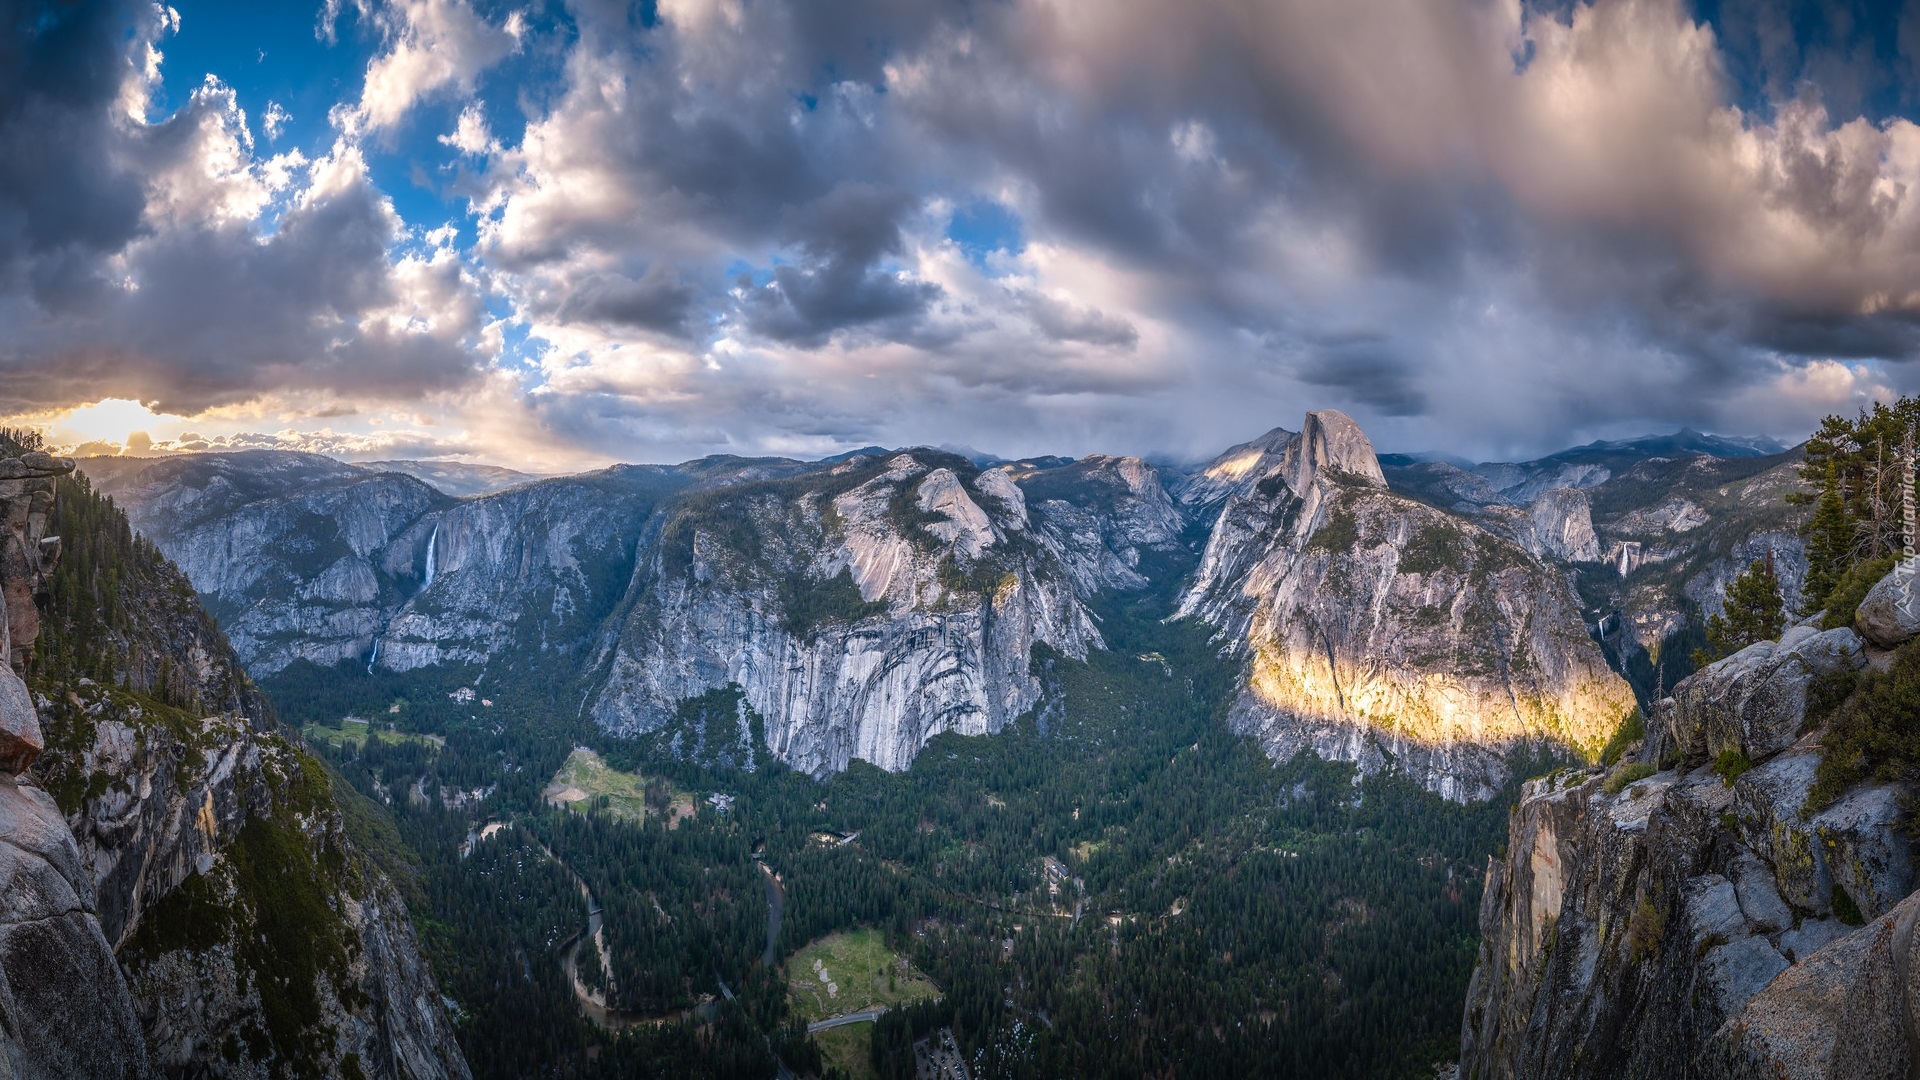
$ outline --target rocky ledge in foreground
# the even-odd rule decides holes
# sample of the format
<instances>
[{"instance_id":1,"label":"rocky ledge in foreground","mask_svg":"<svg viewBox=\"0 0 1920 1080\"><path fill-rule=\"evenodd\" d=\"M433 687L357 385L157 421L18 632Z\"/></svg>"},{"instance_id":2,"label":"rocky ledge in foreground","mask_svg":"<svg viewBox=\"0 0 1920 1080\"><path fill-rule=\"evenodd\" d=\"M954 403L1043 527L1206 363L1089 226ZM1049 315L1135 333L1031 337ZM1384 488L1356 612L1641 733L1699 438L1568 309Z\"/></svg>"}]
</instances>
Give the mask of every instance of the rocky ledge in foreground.
<instances>
[{"instance_id":1,"label":"rocky ledge in foreground","mask_svg":"<svg viewBox=\"0 0 1920 1080\"><path fill-rule=\"evenodd\" d=\"M1512 815L1506 857L1491 864L1482 910L1482 942L1464 1020L1460 1076L1478 1079L1643 1076L1860 1080L1909 1076L1920 1066L1920 964L1913 932L1920 911L1907 821L1912 784L1876 781L1861 761L1822 770L1822 755L1855 752L1823 725L1832 717L1869 715L1862 696L1920 681L1920 639L1889 610L1920 610L1913 577L1888 577L1852 626L1823 631L1811 621L1720 661L1684 681L1658 711L1643 743L1611 769L1558 774L1529 783ZM1869 666L1888 674L1863 679Z\"/></svg>"}]
</instances>

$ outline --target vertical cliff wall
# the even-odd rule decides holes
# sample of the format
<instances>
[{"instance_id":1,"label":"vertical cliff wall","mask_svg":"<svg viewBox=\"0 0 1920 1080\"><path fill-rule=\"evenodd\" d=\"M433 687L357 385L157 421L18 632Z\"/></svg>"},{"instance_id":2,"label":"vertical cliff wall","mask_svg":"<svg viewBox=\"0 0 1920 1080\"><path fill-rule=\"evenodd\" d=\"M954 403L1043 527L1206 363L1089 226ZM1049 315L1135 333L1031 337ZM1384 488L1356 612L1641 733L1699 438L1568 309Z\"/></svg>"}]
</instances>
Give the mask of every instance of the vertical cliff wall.
<instances>
[{"instance_id":1,"label":"vertical cliff wall","mask_svg":"<svg viewBox=\"0 0 1920 1080\"><path fill-rule=\"evenodd\" d=\"M64 479L73 464L15 450L1 465L0 498L0 595L8 599L8 645L24 662L30 693L10 669L0 675L0 692L17 764L26 756L32 769L0 791L8 839L0 860L10 860L0 899L20 925L19 949L41 970L13 972L0 941L0 970L7 975L15 1076L125 1075L462 1077L468 1074L438 993L395 889L352 847L320 764L276 734L269 710L182 576L86 485ZM27 727L37 727L43 752L21 755ZM32 617L15 618L15 596L27 597Z\"/></svg>"},{"instance_id":2,"label":"vertical cliff wall","mask_svg":"<svg viewBox=\"0 0 1920 1080\"><path fill-rule=\"evenodd\" d=\"M1915 855L1908 817L1914 785L1875 777L1816 795L1827 733L1822 725L1862 668L1909 670L1918 617L1906 625L1879 617L1892 586L1854 628L1792 627L1779 641L1758 643L1689 677L1657 711L1644 740L1612 768L1570 772L1530 783L1513 813L1506 856L1491 865L1481 912L1482 943L1463 1024L1461 1075L1480 1079L1645 1076L1860 1080L1910 1076L1920 1065L1920 966L1915 966Z\"/></svg>"},{"instance_id":3,"label":"vertical cliff wall","mask_svg":"<svg viewBox=\"0 0 1920 1080\"><path fill-rule=\"evenodd\" d=\"M675 505L637 576L631 606L607 651L608 673L594 700L593 714L605 727L639 733L656 730L673 718L678 702L733 683L743 688L746 702L766 721L767 746L791 766L816 773L843 769L855 756L887 769L904 769L928 738L943 731L989 734L1034 704L1040 688L1028 664L1036 642L1079 657L1100 641L1059 555L1032 532L1023 494L1004 471L980 472L952 455L919 451L861 458L794 477L723 487Z\"/></svg>"},{"instance_id":4,"label":"vertical cliff wall","mask_svg":"<svg viewBox=\"0 0 1920 1080\"><path fill-rule=\"evenodd\" d=\"M1506 753L1522 744L1596 753L1632 706L1632 695L1588 636L1572 587L1561 574L1509 539L1386 490L1370 444L1354 422L1337 412L1310 413L1298 438L1231 452L1184 489L1190 496L1223 498L1196 578L1181 600L1180 612L1217 626L1223 646L1246 663L1247 681L1230 717L1235 729L1258 736L1280 760L1306 748L1374 770L1392 765L1446 797L1485 798L1506 781Z\"/></svg>"}]
</instances>

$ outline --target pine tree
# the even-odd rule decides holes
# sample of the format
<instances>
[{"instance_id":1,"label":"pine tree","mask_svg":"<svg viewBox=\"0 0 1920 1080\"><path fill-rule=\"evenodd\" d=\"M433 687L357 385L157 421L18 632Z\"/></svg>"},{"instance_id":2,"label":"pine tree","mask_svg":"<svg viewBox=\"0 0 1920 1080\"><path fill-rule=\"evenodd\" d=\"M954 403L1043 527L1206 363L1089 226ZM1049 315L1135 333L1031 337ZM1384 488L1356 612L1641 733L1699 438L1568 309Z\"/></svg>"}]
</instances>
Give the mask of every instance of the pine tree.
<instances>
[{"instance_id":1,"label":"pine tree","mask_svg":"<svg viewBox=\"0 0 1920 1080\"><path fill-rule=\"evenodd\" d=\"M1726 590L1723 614L1709 617L1707 631L1709 656L1695 659L1715 659L1730 655L1758 641L1776 639L1783 632L1785 621L1784 603L1770 554L1754 561Z\"/></svg>"},{"instance_id":2,"label":"pine tree","mask_svg":"<svg viewBox=\"0 0 1920 1080\"><path fill-rule=\"evenodd\" d=\"M1808 609L1821 609L1832 591L1851 564L1855 526L1842 497L1836 464L1829 462L1819 503L1807 529L1807 552L1809 567L1803 587Z\"/></svg>"}]
</instances>

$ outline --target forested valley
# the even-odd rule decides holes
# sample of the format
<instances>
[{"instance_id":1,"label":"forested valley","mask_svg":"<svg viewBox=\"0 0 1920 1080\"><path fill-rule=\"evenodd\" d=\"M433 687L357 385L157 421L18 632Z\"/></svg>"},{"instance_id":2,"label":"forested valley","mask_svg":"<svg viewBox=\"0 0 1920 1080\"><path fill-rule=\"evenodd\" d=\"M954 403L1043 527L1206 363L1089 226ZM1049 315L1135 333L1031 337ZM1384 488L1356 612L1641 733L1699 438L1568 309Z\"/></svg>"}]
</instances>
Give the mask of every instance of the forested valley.
<instances>
[{"instance_id":1,"label":"forested valley","mask_svg":"<svg viewBox=\"0 0 1920 1080\"><path fill-rule=\"evenodd\" d=\"M578 695L563 683L495 682L479 671L408 676L298 665L265 683L286 722L318 730L351 715L368 721L362 736L313 741L356 794L347 815L359 838L403 884L477 1076L630 1076L913 1075L913 1042L947 1028L975 1077L1280 1075L1414 1078L1453 1056L1474 949L1483 871L1503 840L1510 796L1463 807L1390 775L1367 778L1309 755L1275 766L1250 740L1228 734L1224 715L1236 675L1198 625L1165 622L1171 590L1109 596L1097 609L1109 648L1081 662L1040 650L1044 703L997 736L934 738L907 772L892 775L861 763L822 782L784 768L760 747L758 719L731 688L685 702L675 725L642 739L612 738L578 715ZM940 995L858 1027L858 1057L826 1055L794 1010L785 975L789 956L828 933L865 927L934 983ZM609 767L648 777L649 813L620 813L601 796L567 809L548 805L542 792L576 747L592 748ZM610 973L577 942L589 912L575 873L601 904ZM609 1026L585 1018L562 962L579 954L582 983L606 995ZM775 874L783 907L768 949ZM1545 757L1515 768L1524 777L1554 767Z\"/></svg>"}]
</instances>

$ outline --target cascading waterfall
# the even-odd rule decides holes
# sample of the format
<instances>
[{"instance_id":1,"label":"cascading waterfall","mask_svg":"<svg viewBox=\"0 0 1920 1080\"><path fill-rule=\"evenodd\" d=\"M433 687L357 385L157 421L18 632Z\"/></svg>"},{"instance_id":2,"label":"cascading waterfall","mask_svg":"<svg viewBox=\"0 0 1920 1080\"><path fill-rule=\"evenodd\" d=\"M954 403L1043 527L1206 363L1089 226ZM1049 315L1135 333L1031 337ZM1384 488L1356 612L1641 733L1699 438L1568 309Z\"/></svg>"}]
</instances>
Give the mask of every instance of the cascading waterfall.
<instances>
[{"instance_id":1,"label":"cascading waterfall","mask_svg":"<svg viewBox=\"0 0 1920 1080\"><path fill-rule=\"evenodd\" d=\"M422 591L431 586L436 573L436 551L438 527L437 522L430 537L426 555L424 576L422 586Z\"/></svg>"},{"instance_id":2,"label":"cascading waterfall","mask_svg":"<svg viewBox=\"0 0 1920 1080\"><path fill-rule=\"evenodd\" d=\"M425 559L424 571L421 588L422 593L431 585L436 573L436 562L438 526L437 522L430 536ZM379 656L382 634L375 635L367 668L369 674L373 673Z\"/></svg>"}]
</instances>

